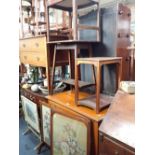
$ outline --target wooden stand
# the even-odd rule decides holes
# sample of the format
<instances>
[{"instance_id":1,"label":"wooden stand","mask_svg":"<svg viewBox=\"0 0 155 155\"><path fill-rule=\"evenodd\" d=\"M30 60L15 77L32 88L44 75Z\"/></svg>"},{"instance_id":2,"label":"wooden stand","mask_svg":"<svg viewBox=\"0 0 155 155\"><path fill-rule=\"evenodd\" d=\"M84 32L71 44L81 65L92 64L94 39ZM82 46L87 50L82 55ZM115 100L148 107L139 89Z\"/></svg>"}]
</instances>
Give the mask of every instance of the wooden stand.
<instances>
[{"instance_id":1,"label":"wooden stand","mask_svg":"<svg viewBox=\"0 0 155 155\"><path fill-rule=\"evenodd\" d=\"M101 80L101 66L104 65L113 64L117 64L117 84L116 88L117 90L121 79L121 73L122 63L122 59L119 57L94 57L92 58L78 58L76 59L75 70L75 101L76 105L84 105L88 107L92 108L96 110L96 114L97 112L98 114L101 109L102 108L106 107L111 103L112 99L112 97L111 96L103 95L101 97L100 93L101 85L100 86ZM78 90L79 86L78 81L78 66L81 64L91 64L95 66L97 70L96 73L96 78L97 76L96 83L96 96L85 99L80 99L79 101ZM95 99L96 97L96 101L95 103Z\"/></svg>"},{"instance_id":2,"label":"wooden stand","mask_svg":"<svg viewBox=\"0 0 155 155\"><path fill-rule=\"evenodd\" d=\"M40 142L39 143L34 149L35 151L36 149L37 154L39 154L41 150L41 149L46 143L43 138L42 124L40 120L43 118L40 115L41 111L40 104L41 100L42 102L46 102L48 101L44 98L46 97L44 96L40 93L35 93L30 90L26 89L22 89L21 92L22 90L22 95L31 102L33 102L35 105L36 103L38 115L39 125L39 133L38 130L37 132L35 128L31 126L27 120L26 118L25 120L27 124L27 128L23 133L23 135L25 135L30 131L38 138ZM24 117L26 113L24 111Z\"/></svg>"},{"instance_id":3,"label":"wooden stand","mask_svg":"<svg viewBox=\"0 0 155 155\"><path fill-rule=\"evenodd\" d=\"M70 39L76 40L80 40L79 33L80 30L96 30L97 32L97 36L96 40L99 41L100 41L100 36L99 19L100 10L99 7L99 0L84 0L86 1L80 0L66 0L68 1L62 0L49 0L47 4L47 16L49 13L49 8L53 8L58 9L69 12L69 27L68 32L72 33ZM84 8L90 6L97 4L97 22L96 26L80 25L78 22L78 9ZM49 36L50 31L49 26L49 17L48 15L47 24L47 36ZM50 41L50 38L48 37L47 40Z\"/></svg>"},{"instance_id":4,"label":"wooden stand","mask_svg":"<svg viewBox=\"0 0 155 155\"><path fill-rule=\"evenodd\" d=\"M52 73L51 84L51 88L53 88L54 78L55 68L56 60L56 56L58 51L66 50L68 52L69 64L71 73L70 74L70 78L74 78L75 77L74 74L74 67L71 66L73 66L71 62L71 52L74 52L74 61L78 56L79 53L80 55L80 50L82 49L86 49L88 50L88 54L91 58L92 54L92 44L97 42L81 41L75 41L71 40L67 40L65 41L59 41L47 42L50 44L54 44L54 51L53 58ZM73 79L69 80L66 81L64 79L63 82L71 85L75 85L73 84L75 83ZM85 83L84 81L80 81L80 85L81 87L84 86L90 85L93 83L89 83L87 82ZM53 91L52 92L53 94Z\"/></svg>"}]
</instances>

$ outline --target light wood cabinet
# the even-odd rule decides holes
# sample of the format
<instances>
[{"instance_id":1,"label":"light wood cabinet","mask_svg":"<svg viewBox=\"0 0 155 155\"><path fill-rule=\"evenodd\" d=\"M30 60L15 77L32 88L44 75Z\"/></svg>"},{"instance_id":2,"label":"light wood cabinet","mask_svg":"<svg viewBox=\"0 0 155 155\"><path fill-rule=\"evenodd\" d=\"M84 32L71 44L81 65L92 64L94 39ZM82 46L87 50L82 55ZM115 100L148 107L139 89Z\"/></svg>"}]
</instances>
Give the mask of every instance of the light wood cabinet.
<instances>
[{"instance_id":1,"label":"light wood cabinet","mask_svg":"<svg viewBox=\"0 0 155 155\"><path fill-rule=\"evenodd\" d=\"M27 64L29 64L37 66L41 66L46 67L47 65L47 52L46 37L44 36L37 36L39 37L34 37L22 39L20 39L19 44L20 59L22 63Z\"/></svg>"},{"instance_id":2,"label":"light wood cabinet","mask_svg":"<svg viewBox=\"0 0 155 155\"><path fill-rule=\"evenodd\" d=\"M46 53L46 37L44 36L37 36L39 37L35 37L20 39L19 45L20 51L25 52L31 52L42 53Z\"/></svg>"}]
</instances>

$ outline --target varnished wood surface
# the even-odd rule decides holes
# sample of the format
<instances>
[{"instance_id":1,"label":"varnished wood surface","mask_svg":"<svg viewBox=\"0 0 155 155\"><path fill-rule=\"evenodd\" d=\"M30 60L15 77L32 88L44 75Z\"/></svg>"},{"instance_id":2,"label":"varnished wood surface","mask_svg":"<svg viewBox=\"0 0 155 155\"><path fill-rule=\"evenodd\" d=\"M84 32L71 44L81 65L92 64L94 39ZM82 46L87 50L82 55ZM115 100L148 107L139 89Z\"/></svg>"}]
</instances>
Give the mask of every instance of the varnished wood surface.
<instances>
[{"instance_id":1,"label":"varnished wood surface","mask_svg":"<svg viewBox=\"0 0 155 155\"><path fill-rule=\"evenodd\" d=\"M24 63L25 64L30 64L36 66L41 66L46 67L47 65L47 52L46 37L44 36L40 36L38 37L33 37L22 39L20 39L19 44L19 48L20 62Z\"/></svg>"},{"instance_id":2,"label":"varnished wood surface","mask_svg":"<svg viewBox=\"0 0 155 155\"><path fill-rule=\"evenodd\" d=\"M19 39L21 40L30 39L37 38L41 38L46 36L44 35L35 35L37 36L32 36L21 38Z\"/></svg>"},{"instance_id":3,"label":"varnished wood surface","mask_svg":"<svg viewBox=\"0 0 155 155\"><path fill-rule=\"evenodd\" d=\"M94 83L87 82L79 80L79 88L80 88L88 86L94 85ZM75 79L69 79L65 80L61 80L62 82L70 85L75 86Z\"/></svg>"},{"instance_id":4,"label":"varnished wood surface","mask_svg":"<svg viewBox=\"0 0 155 155\"><path fill-rule=\"evenodd\" d=\"M46 53L46 36L40 36L38 37L32 37L28 38L20 39L19 44L19 48L20 52L34 52L41 53L39 52L44 53Z\"/></svg>"},{"instance_id":5,"label":"varnished wood surface","mask_svg":"<svg viewBox=\"0 0 155 155\"><path fill-rule=\"evenodd\" d=\"M90 62L90 64L93 64L93 62L101 62L105 63L107 61L111 61L109 62L116 60L114 61L121 60L121 57L94 57L92 58L77 58L77 61L80 63L85 63Z\"/></svg>"},{"instance_id":6,"label":"varnished wood surface","mask_svg":"<svg viewBox=\"0 0 155 155\"><path fill-rule=\"evenodd\" d=\"M92 95L90 96L87 98L86 98L79 100L78 105L84 105L93 109L96 109L96 95ZM109 95L100 94L100 102L99 107L100 109L107 108L111 103L113 99L113 97Z\"/></svg>"},{"instance_id":7,"label":"varnished wood surface","mask_svg":"<svg viewBox=\"0 0 155 155\"><path fill-rule=\"evenodd\" d=\"M134 94L132 95L119 90L118 90L114 99L103 121L100 126L99 130L109 136L127 145L133 148L135 148L135 96Z\"/></svg>"},{"instance_id":8,"label":"varnished wood surface","mask_svg":"<svg viewBox=\"0 0 155 155\"><path fill-rule=\"evenodd\" d=\"M74 98L75 98L75 94L74 91L67 91L65 92L64 92L52 95L46 96L46 98L50 101L54 102L58 104L74 111L84 116L86 116L86 117L98 122L103 119L106 113L108 108L107 108L103 110L98 114L96 114L96 112L94 110L87 108L83 106L76 106ZM88 94L80 92L79 93L79 97L80 99L88 96ZM49 102L49 105L50 103L52 107L52 103Z\"/></svg>"},{"instance_id":9,"label":"varnished wood surface","mask_svg":"<svg viewBox=\"0 0 155 155\"><path fill-rule=\"evenodd\" d=\"M79 40L61 40L57 41L50 41L46 43L51 44L62 44L60 43L65 44L66 44L69 43L67 44L74 43L84 43L82 44L89 43L97 43L100 41L93 41Z\"/></svg>"},{"instance_id":10,"label":"varnished wood surface","mask_svg":"<svg viewBox=\"0 0 155 155\"><path fill-rule=\"evenodd\" d=\"M54 8L65 10L69 10L68 11L72 10L72 0L50 0L52 1L48 1L48 6L50 6ZM99 2L92 0L78 0L77 2L77 6L80 8L87 6L94 5L92 4L96 4Z\"/></svg>"},{"instance_id":11,"label":"varnished wood surface","mask_svg":"<svg viewBox=\"0 0 155 155\"><path fill-rule=\"evenodd\" d=\"M25 91L32 94L33 95L34 95L38 97L44 98L48 95L43 94L40 90L37 92L33 92L30 88L28 89L22 88L22 91Z\"/></svg>"}]
</instances>

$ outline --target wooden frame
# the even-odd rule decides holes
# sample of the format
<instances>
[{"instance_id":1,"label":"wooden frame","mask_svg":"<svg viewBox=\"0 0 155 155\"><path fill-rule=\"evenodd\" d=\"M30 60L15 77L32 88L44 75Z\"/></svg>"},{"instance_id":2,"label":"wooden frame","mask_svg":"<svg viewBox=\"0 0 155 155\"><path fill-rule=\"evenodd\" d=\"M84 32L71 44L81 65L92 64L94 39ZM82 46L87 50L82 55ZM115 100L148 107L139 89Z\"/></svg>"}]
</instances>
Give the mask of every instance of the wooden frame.
<instances>
[{"instance_id":1,"label":"wooden frame","mask_svg":"<svg viewBox=\"0 0 155 155\"><path fill-rule=\"evenodd\" d=\"M29 100L35 104L36 104L37 108L37 112L39 117L39 119L40 133L38 134L27 122L28 127L26 131L23 134L25 135L29 130L33 132L39 139L40 140L39 144L33 149L36 150L38 154L39 152L40 154L41 149L44 144L47 144L43 141L43 137L42 124L42 119L41 115L42 117L41 107L41 103L47 102L47 101L42 94L32 92L31 90L27 89L22 89L21 92L23 97Z\"/></svg>"},{"instance_id":2,"label":"wooden frame","mask_svg":"<svg viewBox=\"0 0 155 155\"><path fill-rule=\"evenodd\" d=\"M41 113L42 117L41 115L42 121L42 126L43 140L50 148L51 143L50 134L50 121L51 123L50 119L51 113L51 108L41 103Z\"/></svg>"},{"instance_id":3,"label":"wooden frame","mask_svg":"<svg viewBox=\"0 0 155 155\"><path fill-rule=\"evenodd\" d=\"M83 105L91 108L96 110L96 113L100 113L98 112L102 109L100 108L104 108L108 106L112 100L112 99L110 96L106 95L100 95L101 83L100 85L101 79L101 66L104 65L113 64L117 64L116 74L117 80L116 86L116 90L118 89L121 78L122 70L122 58L118 57L95 57L93 58L78 58L76 59L75 68L75 101L76 105ZM90 64L95 66L97 70L96 73L96 78L97 76L96 83L96 95L88 98L79 100L79 92L78 75L78 66L81 64ZM103 85L102 86L103 88Z\"/></svg>"},{"instance_id":4,"label":"wooden frame","mask_svg":"<svg viewBox=\"0 0 155 155\"><path fill-rule=\"evenodd\" d=\"M86 49L88 50L88 54L91 58L92 54L92 48L91 43L94 43L92 42L88 42L72 41L63 41L65 42L61 41L54 41L56 42L51 42L54 46L53 60L52 71L51 86L51 90L53 94L53 89L52 91L54 81L54 77L56 62L56 58L57 52L64 50L66 50L68 52L69 64L70 69L71 73L70 74L71 80L69 78L69 80L63 80L63 82L74 86L74 82L75 83L72 78L76 77L75 76L74 71L75 66L72 65L71 60L71 52L75 52L72 54L74 54L74 58L75 60L78 56L79 53L80 55L80 50L82 49ZM79 81L80 82L80 86L83 87L84 85L84 87L89 85L89 86L94 84L95 83L90 83L82 81L81 82ZM70 82L68 81L70 80Z\"/></svg>"},{"instance_id":5,"label":"wooden frame","mask_svg":"<svg viewBox=\"0 0 155 155\"><path fill-rule=\"evenodd\" d=\"M59 108L60 109L55 109L52 111L51 118L52 125L51 130L51 143L52 141L51 146L52 149L51 154L53 155L57 155L55 154L54 153L54 136L53 134L55 125L54 124L54 115L62 117L68 119L67 122L68 120L72 121L72 120L76 122L75 124L73 123L70 124L74 124L74 125L79 122L79 123L84 124L84 125L86 128L87 135L86 136L87 140L86 141L86 151L85 155L90 155L90 146L91 142L90 135L90 120L72 111L64 110L63 108L63 110ZM73 146L75 142L76 143L75 147L78 148L77 142L72 136L70 137L71 136L68 137L68 133L67 136L67 137L73 140L72 146ZM68 130L69 132L69 129L73 132L74 130L75 133L75 126L73 127L73 126L70 128L69 127ZM66 147L71 143L64 143L61 141L65 146ZM75 135L73 134L73 136L77 137L76 136L76 133ZM80 146L79 145L79 150L81 150ZM61 136L61 134L59 131L59 135ZM80 152L77 153L80 155ZM63 126L64 128L65 130L65 126ZM59 137L56 138L59 139ZM65 136L64 139L66 138ZM74 151L76 150L71 150ZM73 130L73 131L72 131L72 128ZM62 124L62 121L61 122ZM80 124L79 125L80 127ZM60 146L61 148L61 145Z\"/></svg>"},{"instance_id":6,"label":"wooden frame","mask_svg":"<svg viewBox=\"0 0 155 155\"><path fill-rule=\"evenodd\" d=\"M37 105L33 102L27 98L23 96L21 96L22 102L22 104L24 112L25 121L40 134L41 134L40 124L39 121L39 117ZM29 107L28 105L29 103Z\"/></svg>"},{"instance_id":7,"label":"wooden frame","mask_svg":"<svg viewBox=\"0 0 155 155\"><path fill-rule=\"evenodd\" d=\"M49 19L49 9L50 7L62 10L68 11L69 13L69 26L68 31L70 34L70 39L76 40L80 40L79 31L80 30L96 30L97 32L97 36L96 40L99 41L100 41L100 15L99 0L97 1L92 0L88 0L87 4L86 2L84 2L80 1L80 5L78 0L78 3L77 0L67 0L69 1L63 0L56 0L54 1L48 1L47 4L47 37L48 43L50 40L50 36ZM97 6L97 19L96 26L92 26L84 25L79 24L78 19L78 8L82 8L93 5L96 4ZM71 6L70 5L70 3L72 3ZM69 6L67 6L68 4ZM73 25L72 23L73 21Z\"/></svg>"}]
</instances>

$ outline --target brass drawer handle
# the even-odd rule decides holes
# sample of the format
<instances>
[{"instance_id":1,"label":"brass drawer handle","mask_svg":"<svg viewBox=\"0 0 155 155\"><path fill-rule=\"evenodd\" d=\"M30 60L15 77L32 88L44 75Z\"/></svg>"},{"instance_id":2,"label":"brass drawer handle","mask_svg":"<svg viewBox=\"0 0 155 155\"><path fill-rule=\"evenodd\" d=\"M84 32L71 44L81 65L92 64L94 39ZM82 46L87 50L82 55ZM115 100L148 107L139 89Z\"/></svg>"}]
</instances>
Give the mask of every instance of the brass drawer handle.
<instances>
[{"instance_id":1,"label":"brass drawer handle","mask_svg":"<svg viewBox=\"0 0 155 155\"><path fill-rule=\"evenodd\" d=\"M27 56L24 56L25 61L27 58Z\"/></svg>"},{"instance_id":2,"label":"brass drawer handle","mask_svg":"<svg viewBox=\"0 0 155 155\"><path fill-rule=\"evenodd\" d=\"M25 49L26 45L25 44L22 45Z\"/></svg>"},{"instance_id":3,"label":"brass drawer handle","mask_svg":"<svg viewBox=\"0 0 155 155\"><path fill-rule=\"evenodd\" d=\"M37 43L34 44L36 45L34 46L39 47L39 44Z\"/></svg>"},{"instance_id":4,"label":"brass drawer handle","mask_svg":"<svg viewBox=\"0 0 155 155\"><path fill-rule=\"evenodd\" d=\"M38 60L36 61L40 61L40 58L39 57L35 58Z\"/></svg>"}]
</instances>

